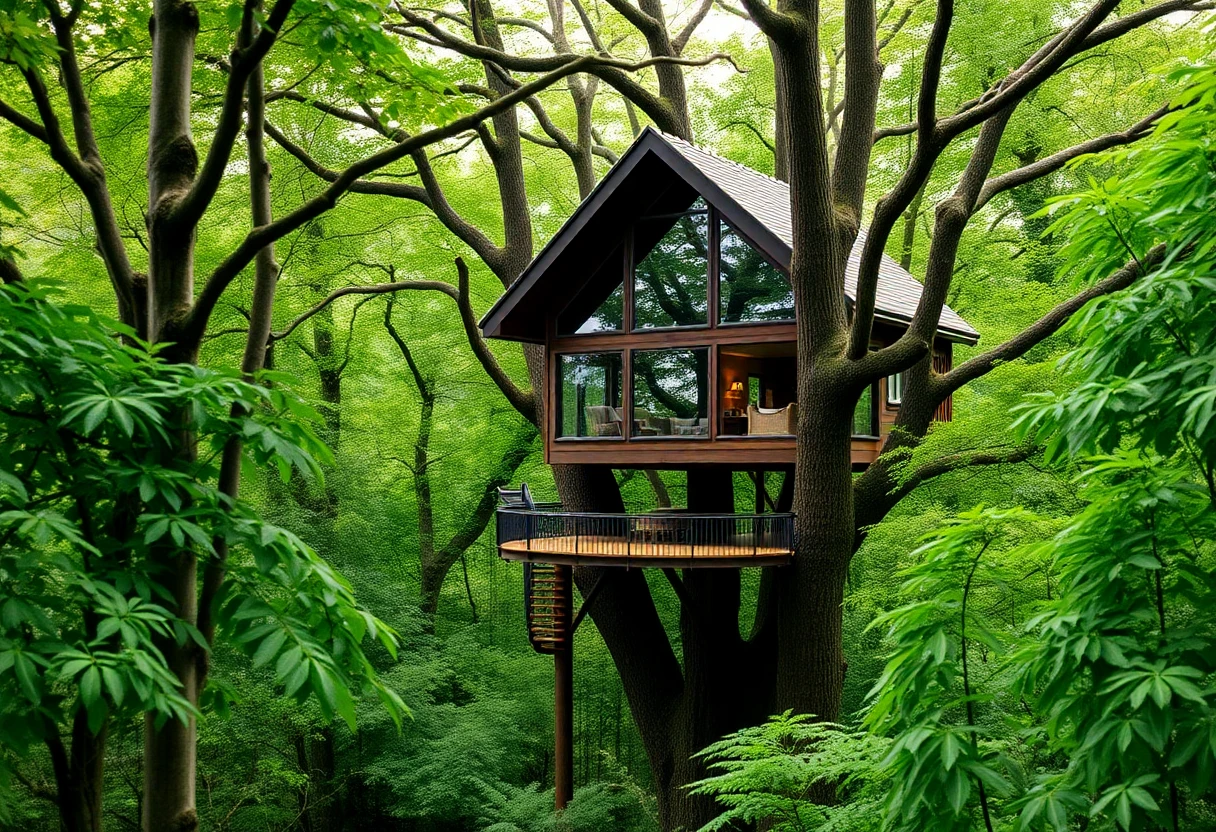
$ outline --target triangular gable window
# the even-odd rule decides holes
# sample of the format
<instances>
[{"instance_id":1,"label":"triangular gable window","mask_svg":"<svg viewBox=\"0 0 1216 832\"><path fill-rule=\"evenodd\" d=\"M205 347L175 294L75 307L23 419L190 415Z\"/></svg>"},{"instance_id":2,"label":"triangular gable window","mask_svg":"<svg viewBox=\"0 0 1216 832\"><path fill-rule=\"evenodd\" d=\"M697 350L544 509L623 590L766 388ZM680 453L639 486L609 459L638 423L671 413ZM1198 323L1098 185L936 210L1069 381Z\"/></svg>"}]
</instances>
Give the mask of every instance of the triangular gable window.
<instances>
[{"instance_id":1,"label":"triangular gable window","mask_svg":"<svg viewBox=\"0 0 1216 832\"><path fill-rule=\"evenodd\" d=\"M707 291L708 282L709 214L704 200L697 198L687 210L678 214L644 218L637 222L634 229L634 329L679 327L704 325L708 324Z\"/></svg>"},{"instance_id":2,"label":"triangular gable window","mask_svg":"<svg viewBox=\"0 0 1216 832\"><path fill-rule=\"evenodd\" d=\"M583 290L576 294L568 307L559 315L557 325L559 335L571 335L622 331L624 325L623 312L624 308L623 273L624 247L618 245L600 267ZM611 285L615 286L594 309L588 309L589 304L595 303L597 298L604 298L603 292Z\"/></svg>"},{"instance_id":3,"label":"triangular gable window","mask_svg":"<svg viewBox=\"0 0 1216 832\"><path fill-rule=\"evenodd\" d=\"M788 278L773 265L742 236L725 221L720 221L719 299L719 321L723 324L795 320L792 288Z\"/></svg>"}]
</instances>

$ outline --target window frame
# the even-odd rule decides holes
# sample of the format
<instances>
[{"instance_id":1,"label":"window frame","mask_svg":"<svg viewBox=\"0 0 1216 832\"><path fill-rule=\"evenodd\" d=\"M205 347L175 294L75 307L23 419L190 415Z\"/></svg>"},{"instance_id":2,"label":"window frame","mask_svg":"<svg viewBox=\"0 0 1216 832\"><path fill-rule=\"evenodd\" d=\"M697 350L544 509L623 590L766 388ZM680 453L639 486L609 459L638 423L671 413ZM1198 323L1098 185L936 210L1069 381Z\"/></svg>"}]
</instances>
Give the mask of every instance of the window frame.
<instances>
[{"instance_id":1,"label":"window frame","mask_svg":"<svg viewBox=\"0 0 1216 832\"><path fill-rule=\"evenodd\" d=\"M705 203L705 209L692 210L640 216L631 222L626 233L625 258L624 264L627 306L624 318L625 332L632 334L637 333L702 330L715 328L717 315L711 307L716 300L715 286L718 256L715 218L719 212L699 194L697 198ZM670 219L678 221L680 218L699 215L706 216L706 279L706 311L704 323L655 327L638 327L636 311L637 292L636 231L640 222ZM665 232L654 245L661 241L670 232Z\"/></svg>"},{"instance_id":2,"label":"window frame","mask_svg":"<svg viewBox=\"0 0 1216 832\"><path fill-rule=\"evenodd\" d=\"M731 328L745 326L754 326L770 324L785 324L796 323L797 317L796 307L791 318L745 321L721 321L721 242L722 238L721 225L725 225L784 278L790 286L792 296L792 285L788 271L777 263L746 234L717 210L712 209L718 220L712 224L716 236L711 251L711 258L713 262L713 292L714 305L713 324L714 328Z\"/></svg>"},{"instance_id":3,"label":"window frame","mask_svg":"<svg viewBox=\"0 0 1216 832\"><path fill-rule=\"evenodd\" d=\"M628 441L675 441L686 440L699 441L719 438L714 423L715 396L713 391L716 383L717 362L715 358L717 347L711 343L710 344L686 345L634 348L629 348L625 359L628 363L628 386L623 392L625 399L625 409L628 416ZM648 352L695 352L699 350L706 351L706 367L707 375L705 395L706 417L693 417L706 419L706 432L702 434L683 434L635 435L633 431L634 413L636 409L636 403L633 367L637 353ZM689 329L689 327L680 327L677 329Z\"/></svg>"},{"instance_id":4,"label":"window frame","mask_svg":"<svg viewBox=\"0 0 1216 832\"><path fill-rule=\"evenodd\" d=\"M885 400L888 407L895 408L899 408L902 404L902 396L905 380L905 370L886 377L885 382L886 391ZM898 396L892 396L893 386L898 388ZM892 385L892 380L896 381L896 385Z\"/></svg>"},{"instance_id":5,"label":"window frame","mask_svg":"<svg viewBox=\"0 0 1216 832\"><path fill-rule=\"evenodd\" d=\"M562 371L562 359L570 356L589 355L619 355L621 360L620 379L620 392L621 404L620 409L624 410L628 392L628 350L618 348L595 350L588 349L553 352L553 389L554 393L553 422L553 441L558 442L624 442L629 438L626 423L622 420L620 433L615 436L594 436L560 435L562 424L564 378Z\"/></svg>"}]
</instances>

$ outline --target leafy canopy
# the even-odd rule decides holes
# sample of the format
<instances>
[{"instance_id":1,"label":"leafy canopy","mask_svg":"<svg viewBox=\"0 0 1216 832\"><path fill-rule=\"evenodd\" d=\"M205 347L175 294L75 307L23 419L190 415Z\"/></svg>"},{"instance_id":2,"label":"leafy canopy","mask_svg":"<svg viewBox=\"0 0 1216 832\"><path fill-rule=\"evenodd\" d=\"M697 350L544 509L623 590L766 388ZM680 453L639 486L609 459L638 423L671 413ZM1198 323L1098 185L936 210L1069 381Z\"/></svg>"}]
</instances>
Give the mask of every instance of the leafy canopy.
<instances>
[{"instance_id":1,"label":"leafy canopy","mask_svg":"<svg viewBox=\"0 0 1216 832\"><path fill-rule=\"evenodd\" d=\"M357 604L348 583L295 535L262 520L249 504L225 496L215 485L221 448L231 439L240 438L252 463L277 467L285 480L296 472L315 477L327 452L313 434L311 411L282 387L248 382L231 373L164 363L129 331L100 319L86 308L56 303L54 287L35 283L0 287L0 745L20 755L83 711L95 734L110 720L151 712L159 722L199 716L181 692L162 650L169 642L209 647L199 630L173 608L172 593L164 584L166 561L187 547L215 559L220 540L229 548L228 576L215 603L218 634L248 654L255 666L271 665L284 693L301 701L313 696L325 717L355 722L354 696L364 687L376 693L396 720L406 710L400 699L378 679L363 645L371 638L395 657L396 633ZM207 703L226 711L226 685L212 684ZM199 453L182 455L174 438L188 431Z\"/></svg>"}]
</instances>

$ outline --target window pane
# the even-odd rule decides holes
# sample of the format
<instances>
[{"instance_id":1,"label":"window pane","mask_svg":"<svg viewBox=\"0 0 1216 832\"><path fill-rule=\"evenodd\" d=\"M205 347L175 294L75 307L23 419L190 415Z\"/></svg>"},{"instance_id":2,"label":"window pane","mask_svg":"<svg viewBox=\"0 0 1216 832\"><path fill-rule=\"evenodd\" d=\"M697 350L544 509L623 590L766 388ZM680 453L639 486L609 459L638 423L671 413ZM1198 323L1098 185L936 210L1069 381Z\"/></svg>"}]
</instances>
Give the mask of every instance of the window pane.
<instances>
[{"instance_id":1,"label":"window pane","mask_svg":"<svg viewBox=\"0 0 1216 832\"><path fill-rule=\"evenodd\" d=\"M618 246L579 293L571 301L558 317L557 327L559 335L585 334L598 332L621 331L623 327L623 284L624 250L622 246ZM603 293L612 285L616 286L605 299Z\"/></svg>"},{"instance_id":2,"label":"window pane","mask_svg":"<svg viewBox=\"0 0 1216 832\"><path fill-rule=\"evenodd\" d=\"M789 280L766 260L740 235L722 221L720 244L720 319L722 323L794 320L793 295Z\"/></svg>"},{"instance_id":3,"label":"window pane","mask_svg":"<svg viewBox=\"0 0 1216 832\"><path fill-rule=\"evenodd\" d=\"M873 436L877 434L874 386L870 385L862 394L855 407L853 422L853 434L860 436Z\"/></svg>"},{"instance_id":4,"label":"window pane","mask_svg":"<svg viewBox=\"0 0 1216 832\"><path fill-rule=\"evenodd\" d=\"M650 436L707 437L709 432L708 405L708 349L683 349L634 351L632 360L634 436Z\"/></svg>"},{"instance_id":5,"label":"window pane","mask_svg":"<svg viewBox=\"0 0 1216 832\"><path fill-rule=\"evenodd\" d=\"M902 373L887 377L887 400L889 404L896 405L900 404L902 400L902 391L904 376Z\"/></svg>"},{"instance_id":6,"label":"window pane","mask_svg":"<svg viewBox=\"0 0 1216 832\"><path fill-rule=\"evenodd\" d=\"M703 325L707 324L708 246L708 213L684 214L674 221L670 218L639 221L635 226L635 251L634 326L639 329L665 327Z\"/></svg>"},{"instance_id":7,"label":"window pane","mask_svg":"<svg viewBox=\"0 0 1216 832\"><path fill-rule=\"evenodd\" d=\"M622 353L615 352L566 355L559 356L559 390L558 437L621 437L622 389Z\"/></svg>"}]
</instances>

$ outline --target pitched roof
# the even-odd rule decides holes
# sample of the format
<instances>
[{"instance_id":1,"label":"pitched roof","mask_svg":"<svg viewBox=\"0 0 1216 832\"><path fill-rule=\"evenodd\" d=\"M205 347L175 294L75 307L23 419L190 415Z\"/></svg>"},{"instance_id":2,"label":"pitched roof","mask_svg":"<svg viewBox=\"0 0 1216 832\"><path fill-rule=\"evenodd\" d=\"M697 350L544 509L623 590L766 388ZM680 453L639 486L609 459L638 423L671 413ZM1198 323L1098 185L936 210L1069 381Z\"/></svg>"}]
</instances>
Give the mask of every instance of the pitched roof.
<instances>
[{"instance_id":1,"label":"pitched roof","mask_svg":"<svg viewBox=\"0 0 1216 832\"><path fill-rule=\"evenodd\" d=\"M651 153L658 156L757 245L784 267L788 267L793 242L789 184L698 147L683 140L647 127L551 240L480 322L490 336L496 335L504 317L560 255L563 249L589 222L624 179L637 169L642 156ZM876 317L902 323L910 322L919 302L923 285L885 253L880 264L876 298ZM975 344L980 334L949 307L943 307L939 322L939 334L951 340ZM850 301L854 300L861 251L866 239L864 229L858 236L846 264L845 292Z\"/></svg>"}]
</instances>

